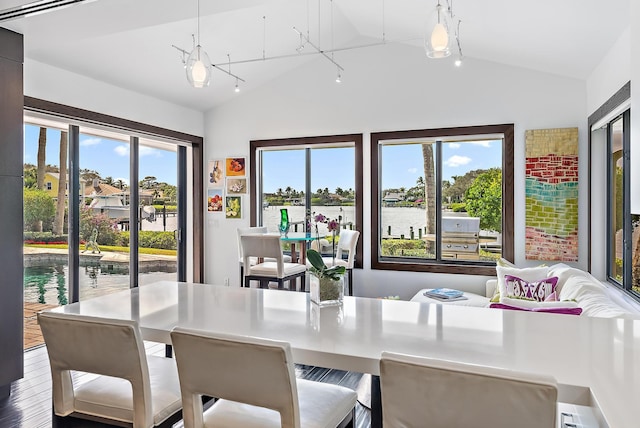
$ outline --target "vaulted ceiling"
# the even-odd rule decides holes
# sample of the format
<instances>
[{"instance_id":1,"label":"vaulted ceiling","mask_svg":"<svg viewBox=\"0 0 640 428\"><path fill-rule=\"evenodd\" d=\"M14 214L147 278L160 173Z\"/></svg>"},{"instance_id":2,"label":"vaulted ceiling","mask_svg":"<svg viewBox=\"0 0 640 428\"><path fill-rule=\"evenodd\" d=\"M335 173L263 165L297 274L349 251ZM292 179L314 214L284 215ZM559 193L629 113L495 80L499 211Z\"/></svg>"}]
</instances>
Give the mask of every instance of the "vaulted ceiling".
<instances>
[{"instance_id":1,"label":"vaulted ceiling","mask_svg":"<svg viewBox=\"0 0 640 428\"><path fill-rule=\"evenodd\" d=\"M172 45L190 51L197 26L197 0L94 0L36 15L0 22L0 26L25 34L25 54L28 59L44 63L201 111L206 111L234 97L235 79L214 69L211 87L201 90L191 88L186 80L180 54ZM390 45L398 42L422 47L426 18L435 0L200 0L200 42L214 63L226 69L226 62L294 55L301 41L293 26L309 34L311 40L325 50L381 41L383 36ZM629 0L610 0L606 2L591 0L453 0L453 10L460 23L461 42L465 57L491 61L581 79L585 79L629 25ZM249 91L305 62L319 59L309 47L293 57L231 65L231 71L247 81L240 84L242 91ZM28 2L24 0L0 0L0 11ZM334 57L337 62L350 51L336 51ZM400 73L403 65L396 64Z\"/></svg>"}]
</instances>

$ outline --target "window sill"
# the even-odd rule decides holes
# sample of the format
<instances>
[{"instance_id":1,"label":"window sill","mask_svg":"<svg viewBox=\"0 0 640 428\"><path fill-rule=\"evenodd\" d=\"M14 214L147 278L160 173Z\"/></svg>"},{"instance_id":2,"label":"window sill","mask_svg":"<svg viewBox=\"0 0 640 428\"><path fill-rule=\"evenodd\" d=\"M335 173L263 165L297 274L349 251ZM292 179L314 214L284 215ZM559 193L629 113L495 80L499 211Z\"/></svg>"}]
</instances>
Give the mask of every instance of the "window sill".
<instances>
[{"instance_id":1,"label":"window sill","mask_svg":"<svg viewBox=\"0 0 640 428\"><path fill-rule=\"evenodd\" d=\"M376 261L372 261L372 270L388 270L403 271L422 272L471 275L496 276L495 264L491 262L484 264L480 264L476 262L444 261L439 262L433 261L423 261L419 262L409 259L388 258Z\"/></svg>"}]
</instances>

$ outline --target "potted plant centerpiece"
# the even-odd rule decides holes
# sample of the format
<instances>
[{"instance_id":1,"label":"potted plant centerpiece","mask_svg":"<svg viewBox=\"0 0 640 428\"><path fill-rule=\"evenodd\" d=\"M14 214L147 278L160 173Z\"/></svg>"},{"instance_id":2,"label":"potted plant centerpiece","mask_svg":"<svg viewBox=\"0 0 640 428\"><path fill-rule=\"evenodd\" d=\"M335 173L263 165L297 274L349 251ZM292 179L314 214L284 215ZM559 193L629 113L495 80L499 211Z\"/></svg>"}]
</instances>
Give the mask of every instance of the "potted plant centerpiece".
<instances>
[{"instance_id":1,"label":"potted plant centerpiece","mask_svg":"<svg viewBox=\"0 0 640 428\"><path fill-rule=\"evenodd\" d=\"M342 304L344 293L344 275L346 268L343 266L333 266L329 268L326 266L321 256L317 251L311 249L307 251L307 258L312 266L310 269L310 300L320 306L330 306Z\"/></svg>"}]
</instances>

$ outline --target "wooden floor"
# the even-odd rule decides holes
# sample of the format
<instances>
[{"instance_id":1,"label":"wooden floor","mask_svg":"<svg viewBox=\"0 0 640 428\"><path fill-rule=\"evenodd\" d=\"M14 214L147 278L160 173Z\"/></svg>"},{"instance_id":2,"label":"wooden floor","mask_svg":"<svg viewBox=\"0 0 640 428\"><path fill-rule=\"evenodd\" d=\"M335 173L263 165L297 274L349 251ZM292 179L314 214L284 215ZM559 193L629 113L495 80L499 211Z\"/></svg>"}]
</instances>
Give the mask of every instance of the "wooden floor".
<instances>
[{"instance_id":1,"label":"wooden floor","mask_svg":"<svg viewBox=\"0 0 640 428\"><path fill-rule=\"evenodd\" d=\"M24 353L25 378L13 383L10 398L0 402L0 428L14 428L21 427L28 428L51 427L52 423L51 390L51 376L48 358L45 347L41 346L30 350ZM296 370L297 377L310 380L342 385L356 390L362 374L342 371L309 366L297 365ZM370 428L370 411L358 403L356 409L356 428ZM147 343L147 352L151 354L164 355L164 345ZM82 421L76 426L80 427L93 428L104 427L104 425ZM88 379L90 375L74 376L74 382L83 382L83 378ZM181 427L182 423L178 423L175 427Z\"/></svg>"}]
</instances>

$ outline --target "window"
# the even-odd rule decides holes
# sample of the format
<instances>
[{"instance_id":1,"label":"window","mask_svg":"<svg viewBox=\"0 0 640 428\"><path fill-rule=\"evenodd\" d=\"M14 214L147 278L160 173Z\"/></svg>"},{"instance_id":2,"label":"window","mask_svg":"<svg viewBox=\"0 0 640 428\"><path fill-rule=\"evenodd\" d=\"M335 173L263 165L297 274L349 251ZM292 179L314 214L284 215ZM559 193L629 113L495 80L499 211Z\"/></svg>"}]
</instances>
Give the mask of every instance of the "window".
<instances>
[{"instance_id":1,"label":"window","mask_svg":"<svg viewBox=\"0 0 640 428\"><path fill-rule=\"evenodd\" d=\"M630 109L626 111L606 124L607 144L607 199L608 203L607 222L607 275L610 281L621 287L634 293L640 295L640 251L638 246L640 239L640 215L631 213L630 206Z\"/></svg>"},{"instance_id":2,"label":"window","mask_svg":"<svg viewBox=\"0 0 640 428\"><path fill-rule=\"evenodd\" d=\"M52 184L51 182L47 182L45 183L46 189L46 190L51 191L52 189Z\"/></svg>"},{"instance_id":3,"label":"window","mask_svg":"<svg viewBox=\"0 0 640 428\"><path fill-rule=\"evenodd\" d=\"M494 275L495 258L504 257L513 261L513 124L485 126L375 133L371 135L372 229L372 269L378 269Z\"/></svg>"},{"instance_id":4,"label":"window","mask_svg":"<svg viewBox=\"0 0 640 428\"><path fill-rule=\"evenodd\" d=\"M25 239L38 242L45 240L62 246L66 240L70 250L53 261L41 260L39 247L30 248L25 254L25 301L32 299L41 303L61 304L148 283L160 279L202 281L202 181L188 178L202 176L202 141L199 137L25 97L25 162L24 166L25 218ZM38 177L43 176L45 169L61 179L58 192L71 191L65 198L42 194L38 187ZM192 272L188 272L187 260L192 260ZM193 227L188 226L187 217L193 217ZM41 189L50 189L48 182ZM140 209L130 209L132 204Z\"/></svg>"},{"instance_id":5,"label":"window","mask_svg":"<svg viewBox=\"0 0 640 428\"><path fill-rule=\"evenodd\" d=\"M250 168L251 207L250 216L251 225L265 226L272 232L278 231L281 209L287 209L292 231L314 233L327 236L319 241L317 249L327 254L332 251L331 241L334 237L327 235L327 224L314 222L315 215L321 214L330 219L339 220L342 228L361 230L362 218L362 134L334 136L251 141L250 163L255 167ZM358 242L355 265L362 267L362 238Z\"/></svg>"}]
</instances>

